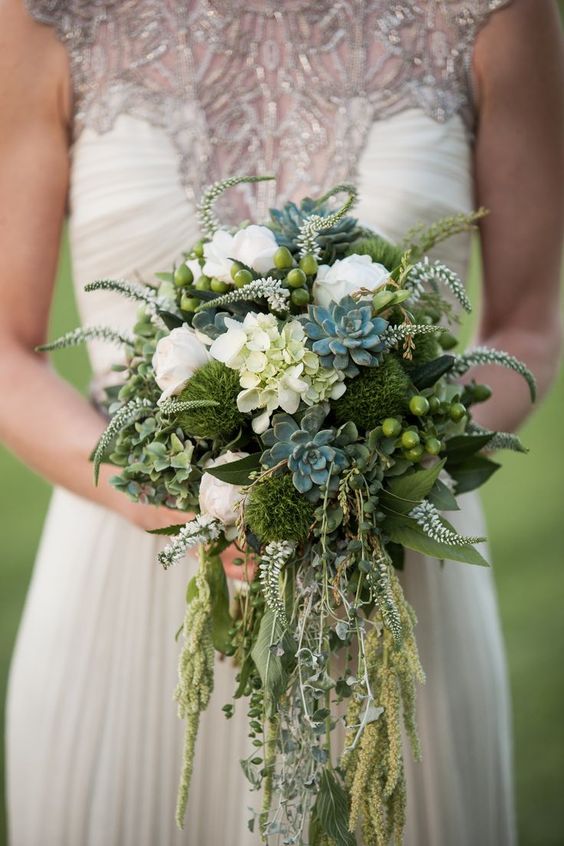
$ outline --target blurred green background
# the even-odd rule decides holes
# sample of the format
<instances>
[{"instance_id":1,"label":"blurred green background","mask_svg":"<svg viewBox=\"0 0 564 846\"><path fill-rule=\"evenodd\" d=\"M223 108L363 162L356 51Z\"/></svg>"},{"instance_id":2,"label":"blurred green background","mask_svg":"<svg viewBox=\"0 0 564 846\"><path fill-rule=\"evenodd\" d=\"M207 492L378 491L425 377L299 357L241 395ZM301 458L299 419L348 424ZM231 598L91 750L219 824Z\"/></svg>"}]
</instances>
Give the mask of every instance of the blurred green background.
<instances>
[{"instance_id":1,"label":"blurred green background","mask_svg":"<svg viewBox=\"0 0 564 846\"><path fill-rule=\"evenodd\" d=\"M562 373L549 398L524 429L521 437L531 450L529 457L503 453L503 468L484 489L503 626L506 637L514 706L516 777L521 846L556 846L564 843L564 721L561 716L564 693L561 651L564 642L562 604L564 581L564 474L562 470L562 413L564 409L564 380ZM9 660L49 496L49 486L0 448L0 576L1 580L0 617L0 700L4 697ZM76 326L78 321L73 302L67 245L63 246L50 338ZM88 383L88 367L83 349L58 353L54 361L62 374L84 391ZM475 302L479 295L477 251L471 275L471 289ZM3 809L0 813L0 844L5 843ZM467 336L472 325L465 326Z\"/></svg>"}]
</instances>

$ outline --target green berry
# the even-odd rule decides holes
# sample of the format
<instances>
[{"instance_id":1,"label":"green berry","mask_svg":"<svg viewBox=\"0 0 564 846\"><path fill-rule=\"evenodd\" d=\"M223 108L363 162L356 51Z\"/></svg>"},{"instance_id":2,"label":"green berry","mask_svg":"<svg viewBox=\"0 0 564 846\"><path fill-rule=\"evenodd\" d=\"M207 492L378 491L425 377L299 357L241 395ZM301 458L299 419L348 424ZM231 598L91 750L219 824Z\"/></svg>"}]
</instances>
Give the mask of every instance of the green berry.
<instances>
[{"instance_id":1,"label":"green berry","mask_svg":"<svg viewBox=\"0 0 564 846\"><path fill-rule=\"evenodd\" d=\"M297 288L292 291L290 299L292 303L296 306L302 306L307 305L310 301L310 296L308 291L304 288Z\"/></svg>"},{"instance_id":2,"label":"green berry","mask_svg":"<svg viewBox=\"0 0 564 846\"><path fill-rule=\"evenodd\" d=\"M293 288L301 288L306 284L307 280L306 275L302 269L298 268L293 268L288 274L286 278L289 285Z\"/></svg>"},{"instance_id":3,"label":"green berry","mask_svg":"<svg viewBox=\"0 0 564 846\"><path fill-rule=\"evenodd\" d=\"M415 395L410 398L409 404L409 408L412 414L416 416L422 416L428 413L430 407L429 402L425 396L419 395Z\"/></svg>"},{"instance_id":4,"label":"green berry","mask_svg":"<svg viewBox=\"0 0 564 846\"><path fill-rule=\"evenodd\" d=\"M199 258L203 257L204 253L204 247L202 242L200 241L195 244L193 248L193 252L196 257Z\"/></svg>"},{"instance_id":5,"label":"green berry","mask_svg":"<svg viewBox=\"0 0 564 846\"><path fill-rule=\"evenodd\" d=\"M174 273L174 282L177 287L184 287L191 284L194 278L191 269L187 265L183 263L177 267Z\"/></svg>"},{"instance_id":6,"label":"green berry","mask_svg":"<svg viewBox=\"0 0 564 846\"><path fill-rule=\"evenodd\" d=\"M492 395L492 391L490 387L484 384L477 384L471 387L471 395L474 402L483 402L489 399Z\"/></svg>"},{"instance_id":7,"label":"green berry","mask_svg":"<svg viewBox=\"0 0 564 846\"><path fill-rule=\"evenodd\" d=\"M184 311L189 312L193 312L197 309L201 302L200 299L191 297L183 293L180 303L180 308Z\"/></svg>"},{"instance_id":8,"label":"green berry","mask_svg":"<svg viewBox=\"0 0 564 846\"><path fill-rule=\"evenodd\" d=\"M195 281L194 286L197 290L201 290L208 291L210 290L210 283L211 281L209 277L203 274Z\"/></svg>"},{"instance_id":9,"label":"green berry","mask_svg":"<svg viewBox=\"0 0 564 846\"><path fill-rule=\"evenodd\" d=\"M306 275L312 276L316 274L318 270L318 263L314 255L308 254L301 258L299 262L299 266Z\"/></svg>"},{"instance_id":10,"label":"green berry","mask_svg":"<svg viewBox=\"0 0 564 846\"><path fill-rule=\"evenodd\" d=\"M253 279L253 274L248 270L243 268L238 270L234 277L233 276L236 287L240 288L250 283Z\"/></svg>"},{"instance_id":11,"label":"green berry","mask_svg":"<svg viewBox=\"0 0 564 846\"><path fill-rule=\"evenodd\" d=\"M233 260L231 264L230 273L232 279L234 280L236 274L241 268L242 270L242 265L238 262L234 260Z\"/></svg>"},{"instance_id":12,"label":"green berry","mask_svg":"<svg viewBox=\"0 0 564 846\"><path fill-rule=\"evenodd\" d=\"M401 433L402 427L400 421L396 418L387 418L382 421L382 431L385 437L397 437Z\"/></svg>"},{"instance_id":13,"label":"green berry","mask_svg":"<svg viewBox=\"0 0 564 846\"><path fill-rule=\"evenodd\" d=\"M404 448L408 450L412 449L419 445L420 441L419 434L415 431L410 429L403 432L401 439L401 443Z\"/></svg>"},{"instance_id":14,"label":"green berry","mask_svg":"<svg viewBox=\"0 0 564 846\"><path fill-rule=\"evenodd\" d=\"M437 438L431 437L425 440L425 450L428 454L433 455L438 455L441 449L441 442Z\"/></svg>"},{"instance_id":15,"label":"green berry","mask_svg":"<svg viewBox=\"0 0 564 846\"><path fill-rule=\"evenodd\" d=\"M449 413L450 419L454 422L458 422L463 419L466 414L466 407L461 403L457 402L451 404L449 408Z\"/></svg>"},{"instance_id":16,"label":"green berry","mask_svg":"<svg viewBox=\"0 0 564 846\"><path fill-rule=\"evenodd\" d=\"M212 277L210 283L210 287L213 292L220 294L226 293L229 289L229 285L225 282L215 277Z\"/></svg>"},{"instance_id":17,"label":"green berry","mask_svg":"<svg viewBox=\"0 0 564 846\"><path fill-rule=\"evenodd\" d=\"M458 339L454 335L447 331L445 331L439 335L438 339L439 343L443 350L449 350L455 347L458 343Z\"/></svg>"},{"instance_id":18,"label":"green berry","mask_svg":"<svg viewBox=\"0 0 564 846\"><path fill-rule=\"evenodd\" d=\"M436 414L439 412L441 403L437 396L430 396L428 402L429 400L429 409L431 414Z\"/></svg>"},{"instance_id":19,"label":"green berry","mask_svg":"<svg viewBox=\"0 0 564 846\"><path fill-rule=\"evenodd\" d=\"M411 461L416 462L420 460L423 455L424 449L423 451L423 446L420 444L408 450L404 453L406 458Z\"/></svg>"},{"instance_id":20,"label":"green berry","mask_svg":"<svg viewBox=\"0 0 564 846\"><path fill-rule=\"evenodd\" d=\"M273 258L274 262L274 266L278 269L283 270L293 267L294 262L292 254L286 246L280 246L276 251Z\"/></svg>"}]
</instances>

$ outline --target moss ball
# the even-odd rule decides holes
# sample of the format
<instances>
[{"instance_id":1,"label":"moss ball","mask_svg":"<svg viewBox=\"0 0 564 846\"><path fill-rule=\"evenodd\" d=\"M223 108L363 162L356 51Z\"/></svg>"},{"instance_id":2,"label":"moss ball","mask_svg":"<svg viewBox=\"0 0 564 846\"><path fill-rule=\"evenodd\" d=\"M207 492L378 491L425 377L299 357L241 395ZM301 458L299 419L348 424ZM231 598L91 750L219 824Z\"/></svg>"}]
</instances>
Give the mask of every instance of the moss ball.
<instances>
[{"instance_id":1,"label":"moss ball","mask_svg":"<svg viewBox=\"0 0 564 846\"><path fill-rule=\"evenodd\" d=\"M394 244L379 236L375 236L364 238L354 242L349 247L348 254L369 255L374 262L384 265L390 271L397 267L400 263L404 252L402 248Z\"/></svg>"},{"instance_id":2,"label":"moss ball","mask_svg":"<svg viewBox=\"0 0 564 846\"><path fill-rule=\"evenodd\" d=\"M219 405L199 408L183 412L178 419L178 423L187 435L205 438L211 438L227 441L235 434L243 422L244 414L237 408L237 396L240 391L238 373L220 362L213 360L198 369L188 382L178 398L180 401L197 400L215 400Z\"/></svg>"},{"instance_id":3,"label":"moss ball","mask_svg":"<svg viewBox=\"0 0 564 846\"><path fill-rule=\"evenodd\" d=\"M304 541L314 520L315 506L296 490L289 474L268 477L254 485L250 492L245 511L247 522L253 533L263 542L287 540L288 541Z\"/></svg>"},{"instance_id":4,"label":"moss ball","mask_svg":"<svg viewBox=\"0 0 564 846\"><path fill-rule=\"evenodd\" d=\"M394 355L387 354L380 366L362 368L360 374L347 384L347 389L341 398L333 402L333 409L338 423L342 424L350 420L356 424L359 429L366 430L372 429L385 418L404 413L411 393L411 382L400 362Z\"/></svg>"},{"instance_id":5,"label":"moss ball","mask_svg":"<svg viewBox=\"0 0 564 846\"><path fill-rule=\"evenodd\" d=\"M438 344L435 336L431 334L424 334L414 336L413 340L415 347L412 352L412 357L411 361L401 359L408 372L418 365L425 363L434 359L441 355L442 351Z\"/></svg>"}]
</instances>

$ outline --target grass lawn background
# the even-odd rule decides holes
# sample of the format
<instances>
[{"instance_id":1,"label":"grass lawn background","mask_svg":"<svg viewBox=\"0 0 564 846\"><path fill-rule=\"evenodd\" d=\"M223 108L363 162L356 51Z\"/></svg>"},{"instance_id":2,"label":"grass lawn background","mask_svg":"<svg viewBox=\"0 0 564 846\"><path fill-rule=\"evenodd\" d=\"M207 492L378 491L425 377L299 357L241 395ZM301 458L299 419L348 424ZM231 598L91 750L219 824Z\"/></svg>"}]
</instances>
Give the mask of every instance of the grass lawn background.
<instances>
[{"instance_id":1,"label":"grass lawn background","mask_svg":"<svg viewBox=\"0 0 564 846\"><path fill-rule=\"evenodd\" d=\"M503 467L484 491L503 626L506 639L514 704L516 775L520 839L522 846L558 846L564 842L564 749L562 709L564 694L561 652L563 643L564 493L562 418L564 407L564 380L561 375L550 396L521 433L531 452L528 457L503 453ZM49 487L0 447L0 697L3 703L9 660L49 496ZM50 338L78 325L72 297L67 247L63 247ZM88 369L83 349L56 354L55 361L63 375L84 391L88 381ZM0 801L0 844L6 843L3 805ZM476 261L471 288L477 298ZM0 789L3 781L3 770L0 765Z\"/></svg>"}]
</instances>

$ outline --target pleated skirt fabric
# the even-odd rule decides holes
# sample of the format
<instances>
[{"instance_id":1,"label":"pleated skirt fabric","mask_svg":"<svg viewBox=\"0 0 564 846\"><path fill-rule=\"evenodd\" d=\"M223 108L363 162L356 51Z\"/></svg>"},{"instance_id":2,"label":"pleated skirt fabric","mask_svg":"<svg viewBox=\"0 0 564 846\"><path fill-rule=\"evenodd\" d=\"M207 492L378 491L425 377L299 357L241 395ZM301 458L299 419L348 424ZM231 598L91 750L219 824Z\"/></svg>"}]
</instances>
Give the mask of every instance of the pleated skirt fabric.
<instances>
[{"instance_id":1,"label":"pleated skirt fabric","mask_svg":"<svg viewBox=\"0 0 564 846\"><path fill-rule=\"evenodd\" d=\"M101 508L64 491L54 491L13 658L7 706L7 779L10 846L252 846L261 840L248 830L249 807L258 805L260 797L249 791L238 762L252 751L246 729L245 701L238 701L234 717L228 721L220 708L232 699L235 671L229 660L217 661L214 695L201 724L185 831L177 831L174 818L177 785L181 764L183 729L173 700L179 644L174 638L184 616L186 583L197 567L193 558L164 573L155 559L161 542ZM418 615L417 637L428 682L419 691L418 710L424 761L414 765L407 754L408 802L407 846L505 846L514 844L509 703L504 659L491 570L455 563L440 563L410 554L403 577L406 592ZM453 521L464 534L484 533L478 499L469 495Z\"/></svg>"}]
</instances>

